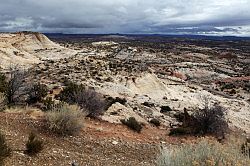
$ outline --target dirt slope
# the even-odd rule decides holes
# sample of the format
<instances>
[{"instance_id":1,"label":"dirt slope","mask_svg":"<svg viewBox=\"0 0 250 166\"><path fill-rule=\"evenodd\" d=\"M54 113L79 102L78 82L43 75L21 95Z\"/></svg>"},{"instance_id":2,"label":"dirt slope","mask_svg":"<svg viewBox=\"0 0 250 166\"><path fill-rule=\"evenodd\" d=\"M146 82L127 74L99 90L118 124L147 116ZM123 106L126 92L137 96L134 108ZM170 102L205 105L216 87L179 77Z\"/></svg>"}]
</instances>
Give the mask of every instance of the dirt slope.
<instances>
[{"instance_id":1,"label":"dirt slope","mask_svg":"<svg viewBox=\"0 0 250 166\"><path fill-rule=\"evenodd\" d=\"M80 165L107 165L111 166L116 165L132 166L136 165L147 166L155 165L155 160L160 146L162 142L176 142L175 140L171 141L167 135L167 130L163 129L159 129L151 126L145 126L141 134L136 133L121 125L111 124L106 122L95 120L86 119L84 129L77 136L65 137L66 138L54 136L42 130L43 118L38 116L40 114L34 113L30 110L27 113L24 109L18 112L14 112L0 113L0 129L6 137L9 144L13 151L11 156L6 161L6 166L37 166L50 165L67 166L74 162ZM23 152L30 131L33 131L39 135L44 141L44 148L42 152L36 156L30 157Z\"/></svg>"}]
</instances>

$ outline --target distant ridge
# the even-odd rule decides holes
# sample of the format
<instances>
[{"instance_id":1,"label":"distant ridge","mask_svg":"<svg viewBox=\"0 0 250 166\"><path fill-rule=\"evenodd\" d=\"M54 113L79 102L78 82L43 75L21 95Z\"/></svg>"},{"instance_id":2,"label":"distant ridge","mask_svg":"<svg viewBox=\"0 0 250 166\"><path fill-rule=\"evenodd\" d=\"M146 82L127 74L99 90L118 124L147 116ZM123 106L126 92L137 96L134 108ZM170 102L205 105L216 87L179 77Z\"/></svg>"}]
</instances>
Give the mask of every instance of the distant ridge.
<instances>
[{"instance_id":1,"label":"distant ridge","mask_svg":"<svg viewBox=\"0 0 250 166\"><path fill-rule=\"evenodd\" d=\"M171 38L182 38L195 39L200 40L198 39L205 40L218 40L223 41L223 40L227 41L232 40L230 41L245 40L250 40L250 37L231 36L219 36L201 35L182 35L164 34L116 34L118 33L110 34L73 34L55 33L45 33L46 36L55 38L62 37L72 37L76 38L85 37L92 37L96 36L101 37L111 37L113 36L117 38L117 36L120 36L124 38L129 37L142 37L140 36L148 37L146 36L150 37L155 36L153 37Z\"/></svg>"}]
</instances>

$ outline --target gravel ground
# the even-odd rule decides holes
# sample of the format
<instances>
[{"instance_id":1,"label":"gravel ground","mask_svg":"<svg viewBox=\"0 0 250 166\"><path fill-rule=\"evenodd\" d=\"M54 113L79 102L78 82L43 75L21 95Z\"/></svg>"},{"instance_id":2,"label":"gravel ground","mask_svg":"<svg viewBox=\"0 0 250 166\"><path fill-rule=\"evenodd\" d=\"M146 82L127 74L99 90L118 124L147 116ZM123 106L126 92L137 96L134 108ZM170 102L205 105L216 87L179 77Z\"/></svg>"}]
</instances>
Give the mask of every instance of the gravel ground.
<instances>
[{"instance_id":1,"label":"gravel ground","mask_svg":"<svg viewBox=\"0 0 250 166\"><path fill-rule=\"evenodd\" d=\"M7 141L13 151L11 156L5 160L5 164L8 166L40 166L50 165L63 166L75 164L81 166L89 165L90 166L100 165L111 166L115 165L122 166L150 166L155 165L156 156L159 152L160 144L165 141L162 138L166 135L166 130L150 127L145 127L141 134L136 133L126 128L125 126L112 124L95 120L86 120L84 129L76 136L65 137L63 138L42 131L42 118L33 119L30 115L22 113L0 113L0 128L3 134L5 134ZM44 150L36 156L31 157L25 154L24 155L25 146L28 136L31 131L36 132L39 137L44 140Z\"/></svg>"}]
</instances>

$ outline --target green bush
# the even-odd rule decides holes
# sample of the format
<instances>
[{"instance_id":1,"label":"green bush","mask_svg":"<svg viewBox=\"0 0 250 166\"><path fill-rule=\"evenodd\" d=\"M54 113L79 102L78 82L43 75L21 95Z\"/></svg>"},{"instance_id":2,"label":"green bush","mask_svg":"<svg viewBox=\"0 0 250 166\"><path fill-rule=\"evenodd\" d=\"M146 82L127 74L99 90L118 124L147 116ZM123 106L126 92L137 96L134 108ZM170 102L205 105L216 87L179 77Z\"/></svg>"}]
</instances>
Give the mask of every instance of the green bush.
<instances>
[{"instance_id":1,"label":"green bush","mask_svg":"<svg viewBox=\"0 0 250 166\"><path fill-rule=\"evenodd\" d=\"M5 136L0 133L0 165L3 165L4 159L8 157L9 155L10 157L11 151L11 150L8 146L6 142Z\"/></svg>"},{"instance_id":2,"label":"green bush","mask_svg":"<svg viewBox=\"0 0 250 166\"><path fill-rule=\"evenodd\" d=\"M28 142L27 140L26 147L26 154L31 155L35 155L39 153L41 150L42 152L43 146L43 141L38 138L35 133L31 132L29 135Z\"/></svg>"},{"instance_id":3,"label":"green bush","mask_svg":"<svg viewBox=\"0 0 250 166\"><path fill-rule=\"evenodd\" d=\"M42 104L43 104L41 109L46 112L48 111L57 110L62 107L65 103L60 101L58 102L52 99L52 97L47 97L46 99L42 100Z\"/></svg>"},{"instance_id":4,"label":"green bush","mask_svg":"<svg viewBox=\"0 0 250 166\"><path fill-rule=\"evenodd\" d=\"M223 144L213 141L209 141L206 139L202 140L196 144L191 144L193 143L186 144L179 146L172 146L164 147L161 151L161 153L158 158L157 163L158 166L217 166L221 165L222 166L234 166L238 165L241 166L245 166L249 165L250 161L248 157L241 153L241 151L240 146L236 143L235 142Z\"/></svg>"},{"instance_id":5,"label":"green bush","mask_svg":"<svg viewBox=\"0 0 250 166\"><path fill-rule=\"evenodd\" d=\"M47 126L49 130L59 135L71 135L75 134L80 131L83 126L83 117L82 119L83 114L79 106L73 105L64 104L59 107L56 107L46 113L46 116Z\"/></svg>"},{"instance_id":6,"label":"green bush","mask_svg":"<svg viewBox=\"0 0 250 166\"><path fill-rule=\"evenodd\" d=\"M34 85L33 85L31 89L30 88L29 97L27 101L30 104L32 104L42 101L43 98L47 96L47 94L48 90L46 85L43 85L39 83Z\"/></svg>"},{"instance_id":7,"label":"green bush","mask_svg":"<svg viewBox=\"0 0 250 166\"><path fill-rule=\"evenodd\" d=\"M62 101L66 102L70 104L72 104L76 102L75 95L77 93L84 90L86 88L82 85L78 85L74 83L70 82L66 84L68 85L61 91L59 95L55 96Z\"/></svg>"},{"instance_id":8,"label":"green bush","mask_svg":"<svg viewBox=\"0 0 250 166\"><path fill-rule=\"evenodd\" d=\"M126 125L126 126L135 131L139 133L140 133L142 129L142 125L133 117L128 118L130 119L124 120L126 119L121 120L122 124Z\"/></svg>"},{"instance_id":9,"label":"green bush","mask_svg":"<svg viewBox=\"0 0 250 166\"><path fill-rule=\"evenodd\" d=\"M46 99L42 100L43 106L42 110L45 111L49 111L53 109L53 108L57 106L56 105L55 101L51 98L53 97L47 97Z\"/></svg>"}]
</instances>

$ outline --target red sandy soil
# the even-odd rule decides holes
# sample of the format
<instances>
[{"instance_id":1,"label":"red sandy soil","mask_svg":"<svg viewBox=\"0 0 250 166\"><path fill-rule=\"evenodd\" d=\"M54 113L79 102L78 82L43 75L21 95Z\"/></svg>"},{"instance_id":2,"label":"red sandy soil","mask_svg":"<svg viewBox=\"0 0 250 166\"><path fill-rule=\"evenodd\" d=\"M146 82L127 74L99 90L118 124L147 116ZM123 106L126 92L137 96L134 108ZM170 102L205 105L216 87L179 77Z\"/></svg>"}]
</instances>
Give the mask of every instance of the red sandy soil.
<instances>
[{"instance_id":1,"label":"red sandy soil","mask_svg":"<svg viewBox=\"0 0 250 166\"><path fill-rule=\"evenodd\" d=\"M45 131L43 128L43 118L38 116L34 117L27 113L6 113L0 112L0 128L2 132L6 137L8 144L13 150L12 155L6 159L5 164L8 166L42 166L48 165L65 166L70 165L74 162L80 166L87 165L92 166L96 165L111 166L115 165L122 166L151 166L157 164L155 163L160 147L164 144L168 144L170 143L177 144L185 142L186 138L176 138L167 136L168 133L166 129L162 128L158 128L151 126L144 126L144 127L141 133L137 133L127 128L126 126L118 124L109 124L111 123L90 119L85 119L85 126L79 134L75 136L61 137L57 136ZM30 157L24 153L25 148L25 144L31 131L34 131L44 142L44 150L36 156Z\"/></svg>"}]
</instances>

